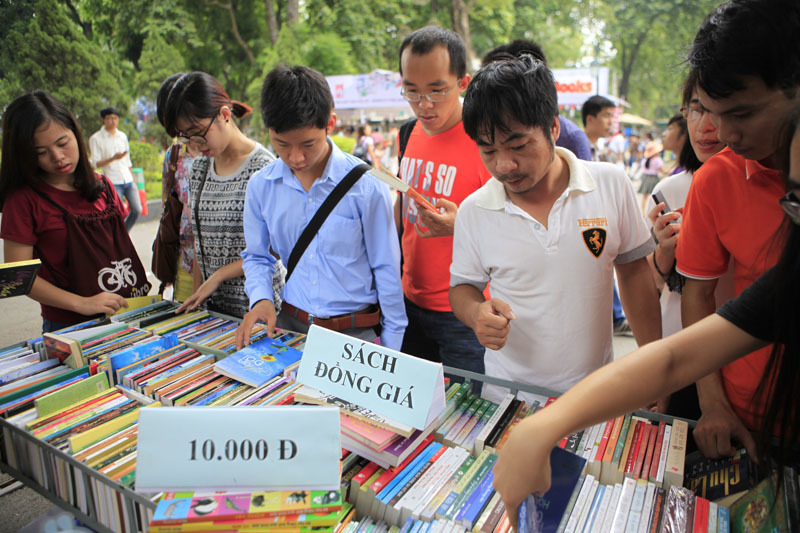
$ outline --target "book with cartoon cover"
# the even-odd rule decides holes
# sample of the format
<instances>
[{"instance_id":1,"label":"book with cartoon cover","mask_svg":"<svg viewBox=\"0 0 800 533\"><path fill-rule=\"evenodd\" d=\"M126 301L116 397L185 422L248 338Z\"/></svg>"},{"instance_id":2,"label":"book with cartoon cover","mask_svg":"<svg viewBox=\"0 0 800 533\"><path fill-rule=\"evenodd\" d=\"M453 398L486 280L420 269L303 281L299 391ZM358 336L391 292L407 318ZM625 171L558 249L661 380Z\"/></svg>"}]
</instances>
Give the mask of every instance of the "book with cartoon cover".
<instances>
[{"instance_id":1,"label":"book with cartoon cover","mask_svg":"<svg viewBox=\"0 0 800 533\"><path fill-rule=\"evenodd\" d=\"M278 340L270 338L264 338L232 354L214 365L216 372L251 386L259 387L280 374L289 366L300 360L302 353Z\"/></svg>"}]
</instances>

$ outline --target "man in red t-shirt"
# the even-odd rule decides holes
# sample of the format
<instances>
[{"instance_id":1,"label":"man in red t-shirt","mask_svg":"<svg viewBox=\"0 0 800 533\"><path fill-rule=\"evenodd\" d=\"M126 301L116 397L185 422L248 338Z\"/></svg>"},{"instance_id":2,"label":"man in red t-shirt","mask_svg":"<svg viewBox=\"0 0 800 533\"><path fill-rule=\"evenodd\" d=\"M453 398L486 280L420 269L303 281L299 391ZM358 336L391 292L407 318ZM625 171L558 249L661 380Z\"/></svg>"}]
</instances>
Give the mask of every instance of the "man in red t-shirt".
<instances>
[{"instance_id":1,"label":"man in red t-shirt","mask_svg":"<svg viewBox=\"0 0 800 533\"><path fill-rule=\"evenodd\" d=\"M472 330L455 317L449 305L449 268L452 258L453 227L458 206L468 195L482 186L491 176L482 163L477 147L464 132L461 117L462 106L459 96L467 87L470 77L466 72L466 51L462 39L450 30L429 26L413 32L403 42L400 49L400 69L403 85L403 95L409 102L417 118L404 151L400 166L399 176L433 203L441 212L437 214L427 211L405 195L396 203L396 217L402 233L403 269L402 281L409 323L405 333L402 351L447 365L480 373L484 372L483 356L485 351Z\"/></svg>"},{"instance_id":2,"label":"man in red t-shirt","mask_svg":"<svg viewBox=\"0 0 800 533\"><path fill-rule=\"evenodd\" d=\"M682 322L685 327L715 312L714 290L719 277L728 270L729 260L733 260L735 287L737 295L775 263L783 243L775 240L784 217L778 200L785 192L782 173L777 170L775 139L784 118L797 101L800 84L800 46L796 36L800 30L800 8L795 0L786 0L770 3L759 0L736 0L719 6L700 27L689 54L690 66L697 78L700 103L718 130L719 139L729 147L713 157L696 172L687 198L677 251L677 270L687 278L682 294ZM708 458L734 454L731 439L737 439L755 456L754 440L748 431L760 428L764 405L753 395L761 382L771 349L767 348L748 355L697 382L698 397L702 415L694 431L694 437L700 449Z\"/></svg>"}]
</instances>

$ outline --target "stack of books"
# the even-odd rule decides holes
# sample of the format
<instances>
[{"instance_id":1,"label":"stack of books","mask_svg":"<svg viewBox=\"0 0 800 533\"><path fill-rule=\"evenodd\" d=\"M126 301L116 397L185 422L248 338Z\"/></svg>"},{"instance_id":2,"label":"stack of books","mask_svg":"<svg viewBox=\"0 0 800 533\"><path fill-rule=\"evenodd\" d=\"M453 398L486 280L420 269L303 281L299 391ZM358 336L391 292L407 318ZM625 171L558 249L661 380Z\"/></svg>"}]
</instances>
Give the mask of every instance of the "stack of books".
<instances>
[{"instance_id":1,"label":"stack of books","mask_svg":"<svg viewBox=\"0 0 800 533\"><path fill-rule=\"evenodd\" d=\"M298 491L285 491L240 493L221 492L204 494L196 493L167 493L159 502L148 530L152 533L188 531L212 531L307 532L331 533L340 521L343 503L340 491Z\"/></svg>"}]
</instances>

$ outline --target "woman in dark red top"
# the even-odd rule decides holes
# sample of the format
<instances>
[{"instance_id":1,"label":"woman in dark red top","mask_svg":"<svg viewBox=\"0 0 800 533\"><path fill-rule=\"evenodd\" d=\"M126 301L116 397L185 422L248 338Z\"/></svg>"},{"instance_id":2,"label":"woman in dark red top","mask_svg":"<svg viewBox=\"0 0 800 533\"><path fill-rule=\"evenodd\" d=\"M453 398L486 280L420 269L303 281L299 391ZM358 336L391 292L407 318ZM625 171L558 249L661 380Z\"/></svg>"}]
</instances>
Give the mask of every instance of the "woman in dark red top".
<instances>
[{"instance_id":1,"label":"woman in dark red top","mask_svg":"<svg viewBox=\"0 0 800 533\"><path fill-rule=\"evenodd\" d=\"M0 210L3 214L0 235L4 240L5 262L41 259L42 266L29 296L41 304L45 333L101 315L111 314L126 306L125 297L146 295L150 288L144 270L124 226L120 202L113 188L91 168L80 128L71 113L59 102L42 90L17 97L5 110L2 124L3 138L0 168Z\"/></svg>"}]
</instances>

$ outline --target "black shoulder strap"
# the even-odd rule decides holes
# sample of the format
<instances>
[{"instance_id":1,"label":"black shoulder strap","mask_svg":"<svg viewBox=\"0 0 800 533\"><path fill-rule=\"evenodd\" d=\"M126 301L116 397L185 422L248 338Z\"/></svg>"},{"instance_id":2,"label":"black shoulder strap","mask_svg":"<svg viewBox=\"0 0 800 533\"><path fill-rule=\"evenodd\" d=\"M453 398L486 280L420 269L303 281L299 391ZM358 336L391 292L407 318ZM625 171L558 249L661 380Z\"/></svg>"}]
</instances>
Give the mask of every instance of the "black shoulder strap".
<instances>
[{"instance_id":1,"label":"black shoulder strap","mask_svg":"<svg viewBox=\"0 0 800 533\"><path fill-rule=\"evenodd\" d=\"M364 173L372 168L366 164L359 164L348 172L342 181L331 191L306 227L304 229L290 254L286 265L287 271L285 278L285 282L287 282L299 260L310 243L328 216L343 197L361 177Z\"/></svg>"},{"instance_id":2,"label":"black shoulder strap","mask_svg":"<svg viewBox=\"0 0 800 533\"><path fill-rule=\"evenodd\" d=\"M400 163L402 159L409 140L411 134L418 120L415 118L403 124L400 128L398 136L399 141L398 150L398 169Z\"/></svg>"}]
</instances>

